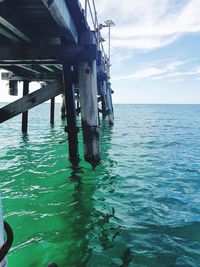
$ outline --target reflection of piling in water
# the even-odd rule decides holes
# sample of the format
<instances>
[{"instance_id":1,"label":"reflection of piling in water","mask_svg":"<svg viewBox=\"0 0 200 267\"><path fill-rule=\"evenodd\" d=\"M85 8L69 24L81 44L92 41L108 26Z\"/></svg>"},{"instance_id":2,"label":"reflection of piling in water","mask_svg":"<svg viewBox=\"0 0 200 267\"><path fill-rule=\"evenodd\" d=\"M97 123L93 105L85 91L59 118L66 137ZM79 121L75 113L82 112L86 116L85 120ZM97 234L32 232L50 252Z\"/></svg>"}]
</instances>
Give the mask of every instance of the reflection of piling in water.
<instances>
[{"instance_id":1,"label":"reflection of piling in water","mask_svg":"<svg viewBox=\"0 0 200 267\"><path fill-rule=\"evenodd\" d=\"M98 199L95 195L99 188L99 179L96 179L98 171L93 171L78 167L73 167L69 180L74 184L74 191L71 202L75 204L68 206L68 214L66 224L66 235L70 241L70 245L67 251L66 259L70 260L65 262L70 266L80 266L85 267L94 265L90 265L95 254L95 246L100 247L105 250L113 247L114 240L118 234L119 229L112 227L111 229L109 226L111 219L115 218L115 212L114 208L107 211L106 210L102 211L99 209L99 205L104 206L103 201ZM101 177L101 170L99 174Z\"/></svg>"},{"instance_id":2,"label":"reflection of piling in water","mask_svg":"<svg viewBox=\"0 0 200 267\"><path fill-rule=\"evenodd\" d=\"M33 2L30 4L25 1L18 7L14 1L0 1L0 13L3 25L0 25L0 68L3 68L10 72L2 73L2 79L9 81L10 95L18 95L18 83L23 80L23 97L7 105L0 109L0 123L7 121L17 115L22 114L22 132L27 134L28 124L28 110L46 101L50 100L50 123L54 125L55 109L55 97L62 94L61 119L67 119L67 126L65 128L68 135L69 155L69 159L73 165L79 163L78 142L78 129L76 123L76 116L81 113L83 133L84 149L84 158L94 167L100 162L99 125L99 112L102 112L103 118L108 117L110 124L113 124L113 110L110 83L110 60L104 50L94 1L86 1L85 12L81 8L78 0L72 1L61 0L59 1L49 1L44 0ZM34 92L29 93L29 83L33 81L42 81L43 86ZM93 17L93 26L89 27L87 20L89 16ZM98 103L101 103L102 109L98 108ZM43 17L45 17L46 24L43 23ZM14 14L11 10L15 10ZM6 10L9 12L2 12Z\"/></svg>"},{"instance_id":3,"label":"reflection of piling in water","mask_svg":"<svg viewBox=\"0 0 200 267\"><path fill-rule=\"evenodd\" d=\"M70 238L70 243L66 258L66 263L71 266L80 266L84 267L89 266L93 267L97 263L101 266L108 266L129 267L131 260L131 250L124 244L119 248L119 239L123 228L119 225L119 221L114 206L108 204L112 193L106 190L102 194L102 190L111 186L110 183L112 181L114 186L114 181L115 177L111 177L110 173L104 169L97 168L95 172L86 170L86 169L77 168L72 171L70 178L71 182L74 183L74 192L71 200L73 204L68 209L68 213L69 215L66 220L67 238ZM114 261L117 257L119 264L114 266ZM95 174L95 173L97 173L97 178ZM103 173L104 179L102 176Z\"/></svg>"}]
</instances>

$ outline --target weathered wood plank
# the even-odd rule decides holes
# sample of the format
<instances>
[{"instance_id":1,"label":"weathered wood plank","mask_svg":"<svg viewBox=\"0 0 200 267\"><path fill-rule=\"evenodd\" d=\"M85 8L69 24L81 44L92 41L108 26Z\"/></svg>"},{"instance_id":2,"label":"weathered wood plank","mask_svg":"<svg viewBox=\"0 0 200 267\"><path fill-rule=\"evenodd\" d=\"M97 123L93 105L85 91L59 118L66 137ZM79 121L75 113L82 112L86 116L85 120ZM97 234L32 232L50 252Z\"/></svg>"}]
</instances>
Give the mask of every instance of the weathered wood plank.
<instances>
[{"instance_id":1,"label":"weathered wood plank","mask_svg":"<svg viewBox=\"0 0 200 267\"><path fill-rule=\"evenodd\" d=\"M23 113L28 110L52 98L62 93L63 93L63 87L61 82L55 82L50 84L49 84L34 92L30 94L23 97L16 101L11 103L0 109L0 123L4 122L10 119L19 114Z\"/></svg>"},{"instance_id":2,"label":"weathered wood plank","mask_svg":"<svg viewBox=\"0 0 200 267\"><path fill-rule=\"evenodd\" d=\"M38 61L36 62L47 60L56 60L56 65L58 62L69 61L82 61L96 59L96 44L86 45L5 45L1 44L0 49L0 65L4 63L7 64L11 62L23 60L22 61L28 60L31 61Z\"/></svg>"},{"instance_id":3,"label":"weathered wood plank","mask_svg":"<svg viewBox=\"0 0 200 267\"><path fill-rule=\"evenodd\" d=\"M79 81L80 95L81 113L82 127L83 131L84 151L84 157L86 161L88 161L94 168L100 161L100 155L99 132L99 117L98 110L97 87L97 72L96 57L94 60L88 61L83 62L79 64ZM95 42L94 37L94 33L90 31L86 31L82 33L81 40L81 44L92 44Z\"/></svg>"},{"instance_id":4,"label":"weathered wood plank","mask_svg":"<svg viewBox=\"0 0 200 267\"><path fill-rule=\"evenodd\" d=\"M41 0L49 11L51 15L56 22L60 29L63 36L67 38L68 40L71 39L76 43L78 42L78 35L76 27L74 21L64 0L56 0L52 1L46 0Z\"/></svg>"}]
</instances>

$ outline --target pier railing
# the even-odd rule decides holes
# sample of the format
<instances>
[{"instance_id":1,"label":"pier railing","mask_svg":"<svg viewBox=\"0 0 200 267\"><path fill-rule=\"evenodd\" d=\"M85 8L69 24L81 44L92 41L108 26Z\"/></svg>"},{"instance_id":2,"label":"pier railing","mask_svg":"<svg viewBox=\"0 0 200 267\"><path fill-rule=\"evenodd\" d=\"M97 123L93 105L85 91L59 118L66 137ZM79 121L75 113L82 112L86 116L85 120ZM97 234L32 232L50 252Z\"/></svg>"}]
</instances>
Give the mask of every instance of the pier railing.
<instances>
[{"instance_id":1,"label":"pier railing","mask_svg":"<svg viewBox=\"0 0 200 267\"><path fill-rule=\"evenodd\" d=\"M102 54L102 58L104 61L104 72L105 70L108 75L110 66L109 62L110 62L109 58L105 51L105 49L103 43L105 41L101 34L100 30L104 27L103 24L99 23L97 10L96 8L95 1L93 0L85 0L85 2L84 11L86 20L90 22L90 26L94 32L95 33L95 37L98 49L99 50L100 50Z\"/></svg>"}]
</instances>

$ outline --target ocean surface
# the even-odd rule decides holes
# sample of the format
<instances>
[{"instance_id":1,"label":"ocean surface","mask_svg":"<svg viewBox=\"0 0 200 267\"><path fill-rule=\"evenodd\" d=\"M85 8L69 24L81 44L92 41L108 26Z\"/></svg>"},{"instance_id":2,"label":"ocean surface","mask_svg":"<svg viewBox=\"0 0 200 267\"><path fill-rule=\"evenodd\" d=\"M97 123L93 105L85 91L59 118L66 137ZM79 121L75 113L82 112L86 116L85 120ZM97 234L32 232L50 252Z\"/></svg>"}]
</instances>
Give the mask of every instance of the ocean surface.
<instances>
[{"instance_id":1,"label":"ocean surface","mask_svg":"<svg viewBox=\"0 0 200 267\"><path fill-rule=\"evenodd\" d=\"M13 228L15 239L8 257L9 267L46 267L49 263L54 262L60 267L145 267L200 266L200 105L115 105L115 127L110 127L107 122L101 121L101 139L102 163L94 170L83 159L82 132L79 133L81 162L79 168L72 168L68 160L68 151L66 139L66 135L63 130L65 124L60 118L60 106L56 104L56 120L53 128L49 122L49 104L44 104L29 111L29 129L27 137L21 134L21 116L17 117L0 125L0 188L4 209L5 219Z\"/></svg>"}]
</instances>

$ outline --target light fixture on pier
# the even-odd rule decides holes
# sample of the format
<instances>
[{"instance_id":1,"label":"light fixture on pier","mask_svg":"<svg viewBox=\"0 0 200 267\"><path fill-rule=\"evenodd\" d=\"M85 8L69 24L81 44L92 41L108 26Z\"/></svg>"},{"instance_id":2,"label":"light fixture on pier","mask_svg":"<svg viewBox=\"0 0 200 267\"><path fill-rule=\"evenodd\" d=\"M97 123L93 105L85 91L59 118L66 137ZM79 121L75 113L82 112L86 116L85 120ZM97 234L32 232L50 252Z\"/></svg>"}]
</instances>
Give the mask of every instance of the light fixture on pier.
<instances>
[{"instance_id":1,"label":"light fixture on pier","mask_svg":"<svg viewBox=\"0 0 200 267\"><path fill-rule=\"evenodd\" d=\"M98 30L100 30L105 27L107 26L105 25L103 25L102 23L98 25Z\"/></svg>"},{"instance_id":2,"label":"light fixture on pier","mask_svg":"<svg viewBox=\"0 0 200 267\"><path fill-rule=\"evenodd\" d=\"M104 21L104 24L99 24L98 28L99 32L102 28L107 27L108 27L109 31L108 29L108 64L109 62L108 67L108 77L110 77L110 73L111 59L111 27L115 26L115 24L111 19L109 20Z\"/></svg>"},{"instance_id":3,"label":"light fixture on pier","mask_svg":"<svg viewBox=\"0 0 200 267\"><path fill-rule=\"evenodd\" d=\"M109 43L108 50L108 54L109 64L111 64L111 52L110 54L111 50L111 29L110 31L111 27L115 26L115 23L111 20L106 20L105 22L105 26L109 28L108 37Z\"/></svg>"},{"instance_id":4,"label":"light fixture on pier","mask_svg":"<svg viewBox=\"0 0 200 267\"><path fill-rule=\"evenodd\" d=\"M116 25L115 24L112 20L106 20L105 22L105 26L107 27L111 27Z\"/></svg>"},{"instance_id":5,"label":"light fixture on pier","mask_svg":"<svg viewBox=\"0 0 200 267\"><path fill-rule=\"evenodd\" d=\"M99 30L100 30L105 27L108 27L109 28L108 35L108 53L109 65L111 60L110 59L111 55L110 50L111 52L111 32L110 28L116 25L115 24L111 19L109 20L104 21L105 24L99 24L98 29Z\"/></svg>"},{"instance_id":6,"label":"light fixture on pier","mask_svg":"<svg viewBox=\"0 0 200 267\"><path fill-rule=\"evenodd\" d=\"M105 42L105 40L101 35L100 40L100 42Z\"/></svg>"}]
</instances>

